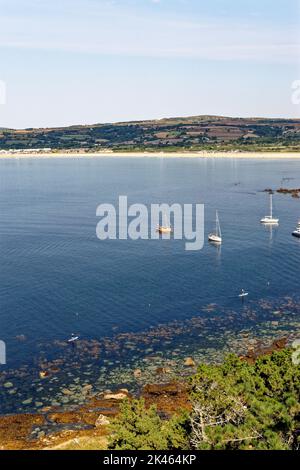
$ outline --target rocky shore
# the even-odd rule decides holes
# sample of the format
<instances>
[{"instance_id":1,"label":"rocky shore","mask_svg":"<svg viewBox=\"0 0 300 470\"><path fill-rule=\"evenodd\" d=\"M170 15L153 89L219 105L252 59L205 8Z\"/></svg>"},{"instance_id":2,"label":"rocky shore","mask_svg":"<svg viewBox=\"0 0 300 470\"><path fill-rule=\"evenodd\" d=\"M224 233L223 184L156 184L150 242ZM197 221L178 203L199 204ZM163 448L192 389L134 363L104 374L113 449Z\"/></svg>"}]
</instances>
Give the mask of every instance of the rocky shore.
<instances>
[{"instance_id":1,"label":"rocky shore","mask_svg":"<svg viewBox=\"0 0 300 470\"><path fill-rule=\"evenodd\" d=\"M49 410L42 413L33 413L13 415L7 415L0 417L0 449L4 450L79 449L105 449L107 442L108 426L112 418L116 416L119 410L120 402L126 398L131 399L131 394L125 389L120 389L113 392L100 394L92 398L88 403L74 411L58 411ZM159 412L163 417L168 418L179 409L190 409L187 382L171 382L166 384L149 384L143 387L140 396L144 398L147 406L155 404Z\"/></svg>"},{"instance_id":2,"label":"rocky shore","mask_svg":"<svg viewBox=\"0 0 300 470\"><path fill-rule=\"evenodd\" d=\"M300 198L300 188L282 188L282 187L278 189L275 191L279 194L288 195L292 195L290 196L297 199ZM265 189L265 192L268 192L269 194L273 194L274 191L271 189Z\"/></svg>"},{"instance_id":3,"label":"rocky shore","mask_svg":"<svg viewBox=\"0 0 300 470\"><path fill-rule=\"evenodd\" d=\"M125 397L142 396L148 405L155 404L163 417L167 417L181 408L189 408L188 379L194 374L201 363L212 364L221 363L228 353L235 353L243 360L252 363L260 356L290 345L295 339L299 339L300 323L300 303L298 297L286 297L277 300L263 299L245 304L239 310L223 309L215 303L203 307L197 316L181 321L174 321L143 332L131 333L117 333L111 338L79 340L75 348L70 348L66 342L55 340L54 344L41 344L37 358L32 366L24 365L19 368L2 370L0 376L0 449L105 448L109 422L118 412L120 403ZM26 342L26 337L21 337L22 342ZM50 354L54 349L55 355Z\"/></svg>"},{"instance_id":4,"label":"rocky shore","mask_svg":"<svg viewBox=\"0 0 300 470\"><path fill-rule=\"evenodd\" d=\"M118 414L120 403L125 399L131 399L132 395L125 388L114 391L108 390L93 396L75 410L69 411L53 407L46 409L39 413L29 413L5 415L0 417L0 450L52 450L56 449L65 450L102 450L106 449L110 422ZM191 404L189 400L189 379L161 383L147 384L142 387L138 396L145 400L146 406L155 405L161 417L167 419L180 410L184 409L191 410ZM256 348L251 347L245 355L239 358L253 364L259 356L283 349L287 343L287 338L276 339L272 344L264 347L259 343ZM190 357L184 361L190 375L196 371L196 362ZM73 392L69 390L65 391L66 396ZM87 389L87 396L92 386ZM162 375L168 371L160 371Z\"/></svg>"}]
</instances>

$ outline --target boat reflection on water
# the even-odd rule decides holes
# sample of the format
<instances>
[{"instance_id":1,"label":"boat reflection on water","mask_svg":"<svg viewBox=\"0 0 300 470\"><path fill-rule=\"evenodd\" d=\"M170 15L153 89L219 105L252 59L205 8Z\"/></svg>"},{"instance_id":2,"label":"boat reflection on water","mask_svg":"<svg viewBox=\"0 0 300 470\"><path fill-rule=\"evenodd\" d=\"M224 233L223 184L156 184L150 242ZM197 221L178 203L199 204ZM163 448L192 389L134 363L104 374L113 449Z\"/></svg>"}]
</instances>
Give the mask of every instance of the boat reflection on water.
<instances>
[{"instance_id":1,"label":"boat reflection on water","mask_svg":"<svg viewBox=\"0 0 300 470\"><path fill-rule=\"evenodd\" d=\"M264 226L265 231L269 233L269 245L271 246L273 244L274 234L279 226L279 224L266 224L262 223L263 228Z\"/></svg>"}]
</instances>

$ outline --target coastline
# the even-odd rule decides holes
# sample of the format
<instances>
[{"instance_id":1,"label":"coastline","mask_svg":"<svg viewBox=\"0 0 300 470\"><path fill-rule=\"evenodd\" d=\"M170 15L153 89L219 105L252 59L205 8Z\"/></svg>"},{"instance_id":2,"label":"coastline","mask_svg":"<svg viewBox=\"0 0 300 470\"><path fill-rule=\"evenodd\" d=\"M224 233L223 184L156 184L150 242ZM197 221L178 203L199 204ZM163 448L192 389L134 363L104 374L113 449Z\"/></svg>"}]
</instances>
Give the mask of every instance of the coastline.
<instances>
[{"instance_id":1,"label":"coastline","mask_svg":"<svg viewBox=\"0 0 300 470\"><path fill-rule=\"evenodd\" d=\"M120 405L124 399L131 400L138 397L144 399L146 406L155 406L159 412L169 419L180 410L191 411L192 407L190 399L190 385L189 380L197 371L196 364L186 364L187 374L166 380L159 380L143 385L138 395L133 395L125 388L119 388L112 392L104 392L96 394L89 393L94 387L90 386L85 403L73 409L67 409L52 407L35 412L16 414L6 414L0 415L0 450L107 450L108 440L111 433L109 426L118 415L120 411ZM266 347L258 344L256 349L249 349L245 356L239 356L240 360L252 365L260 356L268 356L276 351L280 351L286 348L287 342L286 338L278 338Z\"/></svg>"},{"instance_id":2,"label":"coastline","mask_svg":"<svg viewBox=\"0 0 300 470\"><path fill-rule=\"evenodd\" d=\"M49 159L62 158L66 159L83 158L206 158L239 159L268 159L272 160L277 159L300 159L300 152L233 152L218 151L188 152L106 152L104 151L95 153L81 152L30 153L0 153L0 160L15 159Z\"/></svg>"},{"instance_id":3,"label":"coastline","mask_svg":"<svg viewBox=\"0 0 300 470\"><path fill-rule=\"evenodd\" d=\"M19 370L4 371L0 376L0 388L6 396L23 404L21 412L11 410L0 413L0 450L73 450L106 450L110 428L106 427L119 412L119 406L123 399L142 397L148 405L156 405L159 412L170 418L179 408L190 409L189 392L189 378L197 373L198 366L202 364L221 364L229 353L233 353L241 360L253 365L257 358L288 348L298 339L300 306L297 298L284 297L278 302L274 303L264 299L260 300L260 306L264 312L270 312L261 321L257 321L256 310L250 309L248 319L253 323L246 327L242 325L235 331L224 329L224 325L235 324L241 313L230 311L230 315L215 316L220 310L216 304L209 304L201 310L209 313L209 321L213 319L215 332L222 333L222 344L213 345L202 315L193 316L186 322L180 323L176 322L159 327L155 330L134 334L119 333L113 341L86 340L82 339L70 353L75 362L71 363L66 350L65 343L55 340L55 348L60 353L51 360L38 360L34 376L30 368L30 384L26 388L24 397L18 396L21 388L16 376L26 385L26 370L23 365ZM125 359L125 363L116 364L115 371L106 368L103 372L103 381L99 380L103 367L99 360L101 356L113 360L110 350L119 351L118 362L121 354ZM139 347L143 353L138 359L131 362L126 350L133 350L137 351ZM158 339L171 342L168 350L161 354L161 346L154 347ZM189 347L183 350L177 338L187 332ZM199 344L200 333L210 340L207 345ZM48 376L41 378L37 373L42 369L48 371ZM196 344L192 342L191 331L196 334ZM93 362L96 375L91 374ZM187 339L183 338L183 345L187 345ZM49 401L43 398L49 395Z\"/></svg>"}]
</instances>

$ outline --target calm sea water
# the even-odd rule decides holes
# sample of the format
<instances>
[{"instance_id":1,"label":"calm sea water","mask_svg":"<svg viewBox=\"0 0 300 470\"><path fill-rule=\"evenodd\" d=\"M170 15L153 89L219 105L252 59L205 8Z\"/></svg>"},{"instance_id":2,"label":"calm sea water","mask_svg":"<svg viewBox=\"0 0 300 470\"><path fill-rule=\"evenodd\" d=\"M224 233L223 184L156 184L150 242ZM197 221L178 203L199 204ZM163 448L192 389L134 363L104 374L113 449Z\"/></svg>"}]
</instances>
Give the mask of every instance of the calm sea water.
<instances>
[{"instance_id":1,"label":"calm sea water","mask_svg":"<svg viewBox=\"0 0 300 470\"><path fill-rule=\"evenodd\" d=\"M300 200L286 195L274 195L274 213L280 217L280 227L271 229L260 225L259 219L268 213L270 203L264 188L300 187L300 160L179 159L170 157L166 159L144 158L44 159L0 160L0 197L1 213L0 236L0 337L7 345L7 369L33 363L43 346L45 355L55 353L57 342L66 340L74 332L87 341L96 340L124 332L137 333L177 320L183 322L201 313L209 319L211 312L204 307L213 303L238 315L230 327L234 332L235 322L244 321L241 303L237 296L242 287L250 293L247 303L257 303L263 299L274 302L287 296L298 297L299 287L300 243L290 235L300 217ZM215 210L219 211L224 242L219 250L205 242L203 250L190 252L184 250L184 241L172 240L117 240L99 241L96 236L96 207L103 202L117 204L119 195L128 195L128 203L205 203L205 239L214 226ZM7 388L1 406L4 411L21 410L28 384L21 391L22 378L17 389ZM222 334L211 321L210 329L219 339ZM263 310L257 309L255 321L259 323Z\"/></svg>"},{"instance_id":2,"label":"calm sea water","mask_svg":"<svg viewBox=\"0 0 300 470\"><path fill-rule=\"evenodd\" d=\"M110 335L117 326L120 331L136 331L143 330L162 322L190 317L202 306L213 302L234 307L241 287L248 290L252 299L268 296L281 296L297 292L299 288L300 243L290 236L300 216L300 201L287 196L274 196L274 211L280 218L280 226L271 230L260 225L259 219L268 212L268 195L261 191L267 188L300 187L300 161L283 161L208 159L97 158L93 159L0 160L0 194L1 214L0 237L0 337L7 342L8 362L25 361L31 357L37 341L68 338L73 331L82 337L95 338ZM206 243L203 250L192 252L184 251L184 242L172 240L129 241L123 240L99 241L96 236L96 208L101 202L117 203L119 194L128 195L128 203L205 203L205 235L213 228L216 207L219 211L224 242L220 250ZM21 345L15 338L21 335L26 335L26 343Z\"/></svg>"}]
</instances>

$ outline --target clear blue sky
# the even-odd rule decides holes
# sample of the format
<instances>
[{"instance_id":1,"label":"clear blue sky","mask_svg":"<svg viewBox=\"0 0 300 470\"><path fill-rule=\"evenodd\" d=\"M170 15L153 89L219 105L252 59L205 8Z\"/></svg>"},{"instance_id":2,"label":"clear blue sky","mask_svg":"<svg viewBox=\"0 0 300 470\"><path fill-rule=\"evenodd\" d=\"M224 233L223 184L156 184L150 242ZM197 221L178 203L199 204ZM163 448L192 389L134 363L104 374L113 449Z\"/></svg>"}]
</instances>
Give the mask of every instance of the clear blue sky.
<instances>
[{"instance_id":1,"label":"clear blue sky","mask_svg":"<svg viewBox=\"0 0 300 470\"><path fill-rule=\"evenodd\" d=\"M6 105L0 105L0 125L14 128L65 125L204 114L248 116L300 117L299 108L291 103L291 83L300 78L300 0L294 0L32 0L0 0L0 79L6 83Z\"/></svg>"}]
</instances>

